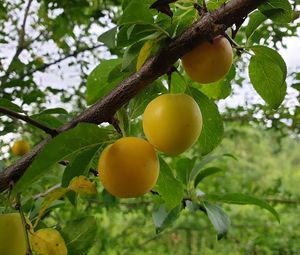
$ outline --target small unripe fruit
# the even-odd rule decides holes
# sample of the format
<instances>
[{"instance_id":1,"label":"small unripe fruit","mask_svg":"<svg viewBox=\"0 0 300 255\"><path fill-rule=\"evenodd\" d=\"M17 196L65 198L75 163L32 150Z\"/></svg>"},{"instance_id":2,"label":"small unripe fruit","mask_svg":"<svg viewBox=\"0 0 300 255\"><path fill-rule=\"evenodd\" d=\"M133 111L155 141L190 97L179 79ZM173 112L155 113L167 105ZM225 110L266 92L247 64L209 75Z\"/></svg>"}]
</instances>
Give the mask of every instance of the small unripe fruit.
<instances>
[{"instance_id":1,"label":"small unripe fruit","mask_svg":"<svg viewBox=\"0 0 300 255\"><path fill-rule=\"evenodd\" d=\"M140 196L150 191L156 183L159 173L159 162L158 157L154 148L150 143L140 138L132 137L125 137L118 140L104 149L99 160L98 168L100 180L106 190L115 196L121 198L131 198Z\"/></svg>"},{"instance_id":2,"label":"small unripe fruit","mask_svg":"<svg viewBox=\"0 0 300 255\"><path fill-rule=\"evenodd\" d=\"M67 255L68 253L66 245L64 240L59 232L55 229L50 228L46 228L44 229L40 229L36 232L32 234L31 238L32 250L38 254L45 255Z\"/></svg>"},{"instance_id":3,"label":"small unripe fruit","mask_svg":"<svg viewBox=\"0 0 300 255\"><path fill-rule=\"evenodd\" d=\"M151 101L147 106L144 113L143 128L145 135L151 144L157 149L170 155L178 155L184 152L194 144L200 135L202 128L202 117L200 109L196 101L191 96L184 94L164 94Z\"/></svg>"},{"instance_id":4,"label":"small unripe fruit","mask_svg":"<svg viewBox=\"0 0 300 255\"><path fill-rule=\"evenodd\" d=\"M28 142L24 140L19 140L17 141L13 144L13 145L11 149L12 153L16 156L22 156L30 151L30 146Z\"/></svg>"},{"instance_id":5,"label":"small unripe fruit","mask_svg":"<svg viewBox=\"0 0 300 255\"><path fill-rule=\"evenodd\" d=\"M181 60L185 71L189 75L191 79L197 82L205 84L215 82L223 78L229 71L231 67L233 60L233 53L231 45L229 41L225 37L221 36L218 36L214 38L212 43L208 42L204 42L199 45L183 56Z\"/></svg>"},{"instance_id":6,"label":"small unripe fruit","mask_svg":"<svg viewBox=\"0 0 300 255\"><path fill-rule=\"evenodd\" d=\"M26 254L27 250L26 234L25 229L22 223L21 217L19 213L11 213L7 214L0 214L0 254L7 255L17 255Z\"/></svg>"}]
</instances>

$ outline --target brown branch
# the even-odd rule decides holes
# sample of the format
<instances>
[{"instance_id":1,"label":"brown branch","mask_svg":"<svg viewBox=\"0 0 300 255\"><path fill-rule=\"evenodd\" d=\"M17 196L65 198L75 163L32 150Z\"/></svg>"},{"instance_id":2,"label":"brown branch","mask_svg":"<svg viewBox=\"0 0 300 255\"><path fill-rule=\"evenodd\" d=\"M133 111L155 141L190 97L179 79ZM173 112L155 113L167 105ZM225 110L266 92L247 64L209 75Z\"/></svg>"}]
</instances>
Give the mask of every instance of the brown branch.
<instances>
[{"instance_id":1,"label":"brown branch","mask_svg":"<svg viewBox=\"0 0 300 255\"><path fill-rule=\"evenodd\" d=\"M99 124L105 122L109 122L119 108L135 96L143 89L162 75L168 72L169 68L181 57L188 52L194 47L200 43L208 40L223 33L226 28L230 27L238 21L241 17L245 17L266 0L232 0L227 4L217 10L206 15L196 22L176 39L170 43L157 54L149 59L140 70L123 81L104 98L83 112L78 116L57 130L60 133L72 128L81 122L85 122ZM52 138L48 137L38 145L30 152L0 173L0 192L8 188L10 180L16 181L22 176L35 157Z\"/></svg>"},{"instance_id":2,"label":"brown branch","mask_svg":"<svg viewBox=\"0 0 300 255\"><path fill-rule=\"evenodd\" d=\"M53 136L57 135L57 131L46 126L37 121L26 115L21 115L23 114L18 113L6 108L2 107L0 107L0 113L2 113L12 118L21 120L34 126Z\"/></svg>"}]
</instances>

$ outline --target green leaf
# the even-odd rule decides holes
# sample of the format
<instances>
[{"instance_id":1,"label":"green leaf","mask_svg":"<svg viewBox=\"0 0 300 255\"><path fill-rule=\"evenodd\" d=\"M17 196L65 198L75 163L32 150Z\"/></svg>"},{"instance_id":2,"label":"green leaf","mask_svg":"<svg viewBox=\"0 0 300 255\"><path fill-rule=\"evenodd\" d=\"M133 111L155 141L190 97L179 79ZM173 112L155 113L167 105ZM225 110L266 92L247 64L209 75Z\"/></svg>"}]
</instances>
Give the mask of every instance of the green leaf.
<instances>
[{"instance_id":1,"label":"green leaf","mask_svg":"<svg viewBox=\"0 0 300 255\"><path fill-rule=\"evenodd\" d=\"M117 26L116 26L111 29L105 32L98 37L98 41L101 42L103 42L108 48L113 49L116 47L116 38L117 30Z\"/></svg>"},{"instance_id":2,"label":"green leaf","mask_svg":"<svg viewBox=\"0 0 300 255\"><path fill-rule=\"evenodd\" d=\"M138 23L147 23L152 24L153 22L153 18L148 5L145 4L145 3L138 0L132 0L127 6L122 15L118 23L120 25L131 23L135 24Z\"/></svg>"},{"instance_id":3,"label":"green leaf","mask_svg":"<svg viewBox=\"0 0 300 255\"><path fill-rule=\"evenodd\" d=\"M34 228L37 226L42 217L45 213L46 211L51 205L54 201L59 199L66 194L66 193L70 191L66 188L56 188L48 194L47 195L44 199L41 206L39 211L38 216L34 224Z\"/></svg>"},{"instance_id":4,"label":"green leaf","mask_svg":"<svg viewBox=\"0 0 300 255\"><path fill-rule=\"evenodd\" d=\"M187 185L189 181L189 177L192 170L193 169L197 158L195 157L191 159L187 158L183 158L177 161L176 165L176 169L177 177L181 182Z\"/></svg>"},{"instance_id":5,"label":"green leaf","mask_svg":"<svg viewBox=\"0 0 300 255\"><path fill-rule=\"evenodd\" d=\"M300 92L300 83L296 83L292 85L292 87Z\"/></svg>"},{"instance_id":6,"label":"green leaf","mask_svg":"<svg viewBox=\"0 0 300 255\"><path fill-rule=\"evenodd\" d=\"M153 221L156 228L156 232L157 234L161 232L170 225L175 222L175 221L178 217L181 211L181 206L178 206L169 211L167 210L165 205L163 204L161 204L152 214Z\"/></svg>"},{"instance_id":7,"label":"green leaf","mask_svg":"<svg viewBox=\"0 0 300 255\"><path fill-rule=\"evenodd\" d=\"M99 148L99 144L94 146L88 147L88 148L84 150L79 152L77 156L70 162L69 163L65 169L62 180L62 186L64 187L68 187L69 183L75 176L86 175L88 174L90 166L92 160Z\"/></svg>"},{"instance_id":8,"label":"green leaf","mask_svg":"<svg viewBox=\"0 0 300 255\"><path fill-rule=\"evenodd\" d=\"M118 72L118 76L113 78L115 78L113 82L108 80L110 72L118 65L121 63L121 59L113 59L109 60L103 60L91 73L88 77L87 80L87 87L86 98L87 102L89 105L95 103L96 101L104 96L110 91L120 82L123 77L120 71Z\"/></svg>"},{"instance_id":9,"label":"green leaf","mask_svg":"<svg viewBox=\"0 0 300 255\"><path fill-rule=\"evenodd\" d=\"M289 23L292 19L292 7L288 0L269 0L264 3L265 4L260 5L259 10L266 16L272 20L279 23Z\"/></svg>"},{"instance_id":10,"label":"green leaf","mask_svg":"<svg viewBox=\"0 0 300 255\"><path fill-rule=\"evenodd\" d=\"M202 86L198 89L204 94L211 99L224 99L230 95L232 90L231 87L231 82L234 78L236 74L234 65L232 66L228 74L221 80L217 82L204 85L200 85Z\"/></svg>"},{"instance_id":11,"label":"green leaf","mask_svg":"<svg viewBox=\"0 0 300 255\"><path fill-rule=\"evenodd\" d=\"M60 134L51 140L49 142L42 151L38 155L22 177L17 183L14 190L19 191L23 188L29 187L29 185L36 181L44 174L48 171L50 167L71 155L77 153L81 150L96 146L105 143L109 138L109 132L101 127L100 129L96 124L80 123L74 128Z\"/></svg>"},{"instance_id":12,"label":"green leaf","mask_svg":"<svg viewBox=\"0 0 300 255\"><path fill-rule=\"evenodd\" d=\"M181 204L182 199L184 195L184 191L182 183L175 178L172 171L169 167L167 163L161 158L160 159L160 172L156 186L156 191L158 192L165 202L166 206L171 209Z\"/></svg>"},{"instance_id":13,"label":"green leaf","mask_svg":"<svg viewBox=\"0 0 300 255\"><path fill-rule=\"evenodd\" d=\"M42 124L43 124L48 127L51 128L55 129L60 127L65 123L59 119L58 118L53 116L49 114L37 114L35 115L31 115L30 117L35 120Z\"/></svg>"},{"instance_id":14,"label":"green leaf","mask_svg":"<svg viewBox=\"0 0 300 255\"><path fill-rule=\"evenodd\" d=\"M140 51L138 55L136 67L136 69L138 72L149 57L151 54L152 49L153 45L156 42L153 40L149 40L145 42Z\"/></svg>"},{"instance_id":15,"label":"green leaf","mask_svg":"<svg viewBox=\"0 0 300 255\"><path fill-rule=\"evenodd\" d=\"M249 15L249 22L246 27L245 32L248 39L253 35L255 31L266 19L265 15L263 15L260 11L256 11Z\"/></svg>"},{"instance_id":16,"label":"green leaf","mask_svg":"<svg viewBox=\"0 0 300 255\"><path fill-rule=\"evenodd\" d=\"M137 42L126 49L123 56L122 66L121 70L123 71L127 70L126 71L130 70L131 71L135 71L136 69L136 65L138 56L141 48L143 44L143 42Z\"/></svg>"},{"instance_id":17,"label":"green leaf","mask_svg":"<svg viewBox=\"0 0 300 255\"><path fill-rule=\"evenodd\" d=\"M61 108L51 108L47 109L39 113L40 114L68 114L68 113L65 109Z\"/></svg>"},{"instance_id":18,"label":"green leaf","mask_svg":"<svg viewBox=\"0 0 300 255\"><path fill-rule=\"evenodd\" d=\"M284 60L278 52L268 47L264 46L260 46L256 45L257 46L252 46L251 48L255 53L255 55L258 55L265 58L268 58L272 60L277 63L281 70L283 74L283 78L282 82L284 82L287 76L287 66Z\"/></svg>"},{"instance_id":19,"label":"green leaf","mask_svg":"<svg viewBox=\"0 0 300 255\"><path fill-rule=\"evenodd\" d=\"M202 114L203 120L203 125L201 134L198 140L197 144L199 148L199 152L202 156L207 154L212 151L216 147L217 147L222 140L224 132L223 121L221 116L215 103L195 88L190 88L191 93L194 98L198 104L200 108Z\"/></svg>"},{"instance_id":20,"label":"green leaf","mask_svg":"<svg viewBox=\"0 0 300 255\"><path fill-rule=\"evenodd\" d=\"M277 212L274 208L264 201L252 196L247 195L238 193L227 193L229 194L221 195L213 195L211 194L205 195L205 199L208 200L215 201L232 204L246 205L250 204L252 205L256 205L262 208L267 210L274 215L278 222L280 222L280 220L279 216Z\"/></svg>"},{"instance_id":21,"label":"green leaf","mask_svg":"<svg viewBox=\"0 0 300 255\"><path fill-rule=\"evenodd\" d=\"M96 240L97 234L97 222L95 218L91 216L86 216L67 222L66 226L60 231L65 241L68 250L68 254L77 255L86 255L91 247L92 247Z\"/></svg>"},{"instance_id":22,"label":"green leaf","mask_svg":"<svg viewBox=\"0 0 300 255\"><path fill-rule=\"evenodd\" d=\"M208 164L217 159L219 159L223 157L231 157L235 159L231 154L220 154L222 155L217 155L213 156L209 155L202 158L200 162L196 165L195 165L190 173L189 177L189 181L191 181L195 179L200 173L204 166Z\"/></svg>"},{"instance_id":23,"label":"green leaf","mask_svg":"<svg viewBox=\"0 0 300 255\"><path fill-rule=\"evenodd\" d=\"M23 113L24 111L17 105L13 103L9 100L4 98L0 98L0 107L3 107L13 111Z\"/></svg>"},{"instance_id":24,"label":"green leaf","mask_svg":"<svg viewBox=\"0 0 300 255\"><path fill-rule=\"evenodd\" d=\"M206 210L208 218L214 227L217 232L218 238L218 240L223 239L221 238L226 237L227 234L231 223L229 218L225 212L218 206L210 203L208 202L204 202L203 204Z\"/></svg>"},{"instance_id":25,"label":"green leaf","mask_svg":"<svg viewBox=\"0 0 300 255\"><path fill-rule=\"evenodd\" d=\"M217 167L211 167L204 169L200 171L200 173L196 176L194 184L195 187L205 178L209 176L223 171L223 170Z\"/></svg>"},{"instance_id":26,"label":"green leaf","mask_svg":"<svg viewBox=\"0 0 300 255\"><path fill-rule=\"evenodd\" d=\"M214 10L218 8L223 4L229 0L209 0L207 3L207 8L210 10Z\"/></svg>"},{"instance_id":27,"label":"green leaf","mask_svg":"<svg viewBox=\"0 0 300 255\"><path fill-rule=\"evenodd\" d=\"M117 198L104 189L101 195L102 199L103 199L103 203L106 208L113 207L117 205L118 205L119 201Z\"/></svg>"},{"instance_id":28,"label":"green leaf","mask_svg":"<svg viewBox=\"0 0 300 255\"><path fill-rule=\"evenodd\" d=\"M144 111L149 102L153 100L156 97L162 92L166 92L165 88L159 80L155 80L152 84L148 86L136 96L132 99L130 100L129 107L129 117L130 119L134 119L138 117L143 114Z\"/></svg>"},{"instance_id":29,"label":"green leaf","mask_svg":"<svg viewBox=\"0 0 300 255\"><path fill-rule=\"evenodd\" d=\"M270 106L275 109L279 107L283 100L286 94L286 85L285 81L287 73L287 68L285 63L279 53L267 47L263 46L255 46L251 48L255 53L255 55L251 57L250 62L249 69L249 73L250 79L254 87L257 92L263 99Z\"/></svg>"}]
</instances>

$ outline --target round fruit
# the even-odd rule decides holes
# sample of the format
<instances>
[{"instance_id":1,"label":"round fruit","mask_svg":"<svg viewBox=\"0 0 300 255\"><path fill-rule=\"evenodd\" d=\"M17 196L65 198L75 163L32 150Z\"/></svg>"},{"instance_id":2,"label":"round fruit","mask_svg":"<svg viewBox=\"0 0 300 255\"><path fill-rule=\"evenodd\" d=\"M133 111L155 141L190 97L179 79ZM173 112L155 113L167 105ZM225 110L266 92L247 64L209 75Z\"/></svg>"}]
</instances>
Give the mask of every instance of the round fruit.
<instances>
[{"instance_id":1,"label":"round fruit","mask_svg":"<svg viewBox=\"0 0 300 255\"><path fill-rule=\"evenodd\" d=\"M159 173L159 161L155 150L151 144L141 138L131 137L125 137L116 141L114 144L110 145L104 149L100 157L98 167L100 180L106 190L115 196L121 198L128 198L140 196L150 191L156 183Z\"/></svg>"},{"instance_id":2,"label":"round fruit","mask_svg":"<svg viewBox=\"0 0 300 255\"><path fill-rule=\"evenodd\" d=\"M184 94L164 94L151 101L147 106L144 113L143 128L146 136L150 143L156 148L161 151L171 155L177 155L187 150L191 146L193 145L200 135L202 128L202 117L200 109L197 103L191 96Z\"/></svg>"},{"instance_id":3,"label":"round fruit","mask_svg":"<svg viewBox=\"0 0 300 255\"><path fill-rule=\"evenodd\" d=\"M8 214L0 214L0 254L7 255L13 255L26 254L27 250L26 232L22 223L21 217L19 213L10 213Z\"/></svg>"},{"instance_id":4,"label":"round fruit","mask_svg":"<svg viewBox=\"0 0 300 255\"><path fill-rule=\"evenodd\" d=\"M54 229L50 228L46 228L44 229L40 229L32 235L31 240L32 248L37 254L44 255L67 255L67 248L64 240L58 231Z\"/></svg>"},{"instance_id":5,"label":"round fruit","mask_svg":"<svg viewBox=\"0 0 300 255\"><path fill-rule=\"evenodd\" d=\"M22 156L27 153L29 152L30 148L30 146L28 142L24 140L20 140L18 141L17 141L13 144L12 149L12 153L16 156Z\"/></svg>"},{"instance_id":6,"label":"round fruit","mask_svg":"<svg viewBox=\"0 0 300 255\"><path fill-rule=\"evenodd\" d=\"M223 78L229 71L231 67L233 60L233 53L231 45L229 41L225 37L221 36L218 36L213 39L213 43L208 42L204 42L199 45L182 57L182 63L185 70L192 80L202 83L210 83L215 82Z\"/></svg>"}]
</instances>

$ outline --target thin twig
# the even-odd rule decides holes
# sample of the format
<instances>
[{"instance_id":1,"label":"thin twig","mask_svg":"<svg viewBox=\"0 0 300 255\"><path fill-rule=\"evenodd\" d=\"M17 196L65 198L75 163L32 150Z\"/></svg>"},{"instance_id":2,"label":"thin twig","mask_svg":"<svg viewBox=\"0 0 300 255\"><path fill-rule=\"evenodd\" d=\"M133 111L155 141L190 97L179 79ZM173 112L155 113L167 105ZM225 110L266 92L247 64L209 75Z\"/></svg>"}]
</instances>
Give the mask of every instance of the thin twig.
<instances>
[{"instance_id":1,"label":"thin twig","mask_svg":"<svg viewBox=\"0 0 300 255\"><path fill-rule=\"evenodd\" d=\"M4 83L7 81L7 80L11 71L14 61L16 60L24 49L24 44L26 31L26 25L29 13L30 8L33 1L34 0L29 0L25 9L25 11L23 21L20 29L19 30L19 36L18 43L15 54L14 55L11 60L5 73L1 80L3 84Z\"/></svg>"},{"instance_id":2,"label":"thin twig","mask_svg":"<svg viewBox=\"0 0 300 255\"><path fill-rule=\"evenodd\" d=\"M103 46L102 42L101 44L95 45L93 46L80 49L77 50L72 53L71 53L52 62L45 64L42 65L37 68L26 73L20 76L20 79L22 79L26 77L26 76L30 76L35 73L39 71L43 71L48 68L65 60L71 57L76 57L81 53L85 52L86 51L91 51L96 49L102 46Z\"/></svg>"},{"instance_id":3,"label":"thin twig","mask_svg":"<svg viewBox=\"0 0 300 255\"><path fill-rule=\"evenodd\" d=\"M22 222L25 233L26 240L27 246L27 250L25 255L32 255L31 247L30 242L30 240L28 234L28 230L30 230L30 226L31 225L27 224L22 208L20 198L20 194L21 193L17 194L17 199L15 207L17 211L18 210L21 217Z\"/></svg>"},{"instance_id":4,"label":"thin twig","mask_svg":"<svg viewBox=\"0 0 300 255\"><path fill-rule=\"evenodd\" d=\"M21 115L23 114L18 113L6 108L2 107L0 107L0 113L2 113L10 117L24 121L38 128L51 135L51 136L55 136L58 134L56 130L52 129L37 121L26 115Z\"/></svg>"}]
</instances>

